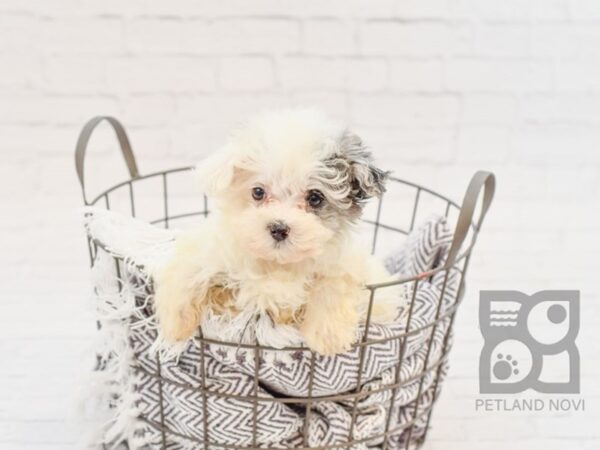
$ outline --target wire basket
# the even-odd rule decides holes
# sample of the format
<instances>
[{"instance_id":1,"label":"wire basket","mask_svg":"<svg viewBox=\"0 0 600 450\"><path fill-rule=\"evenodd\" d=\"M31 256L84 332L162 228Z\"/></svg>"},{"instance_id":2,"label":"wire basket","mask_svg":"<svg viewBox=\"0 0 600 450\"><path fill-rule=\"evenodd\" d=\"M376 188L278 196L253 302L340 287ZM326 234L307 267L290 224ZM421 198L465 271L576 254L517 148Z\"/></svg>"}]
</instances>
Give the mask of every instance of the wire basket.
<instances>
[{"instance_id":1,"label":"wire basket","mask_svg":"<svg viewBox=\"0 0 600 450\"><path fill-rule=\"evenodd\" d=\"M211 439L207 416L207 403L211 397L222 395L207 386L204 357L205 347L212 344L239 347L239 343L215 341L204 337L200 328L197 338L201 360L199 384L203 403L203 439L189 439L197 449L265 449L278 450L284 448L324 449L378 448L389 449L396 448L411 449L421 447L426 437L434 404L439 395L441 375L447 361L451 343L451 331L457 309L464 294L465 276L473 247L495 191L495 179L493 174L479 170L472 178L461 205L431 190L413 183L390 177L387 192L375 203L372 212L363 216L362 225L369 231L373 253L389 248L391 242L404 237L414 228L422 214L437 212L456 222L454 233L445 261L433 270L411 277L405 277L393 282L373 284L366 287L370 292L369 313L376 292L393 284L412 284L414 293L421 281L437 274L444 275L444 282L433 319L413 330L411 324L415 296L408 309L406 332L380 340L369 339L370 314L365 318L363 338L353 346L358 352L356 389L336 395L313 395L313 377L317 355L305 347L277 349L256 344L242 344L259 361L262 351L305 352L311 365L308 395L300 397L279 395L265 400L257 395L259 383L258 363L253 376L254 395L235 396L235 401L244 401L251 405L250 424L252 431L252 442L248 445L228 444ZM165 170L141 176L124 127L113 117L95 117L85 125L78 139L75 156L77 173L81 186L85 205L94 205L112 209L114 198L119 197L132 217L138 214L138 186L145 180L152 180L157 187L151 201L156 205L157 194L161 200L155 217L148 218L148 222L169 228L188 218L206 217L210 213L208 200L205 196L200 210L174 211L172 205L174 198L171 187L174 180L186 175L190 167ZM357 406L363 395L360 390L366 352L373 344L394 340L399 343L394 380L378 389L382 392L389 391L390 397L384 428L367 437L359 439L355 437ZM86 194L84 178L84 165L87 145L95 128L103 121L108 122L116 133L130 178L107 189L91 199ZM278 402L304 410L305 424L302 430L302 444L291 447L269 447L258 442L257 430L261 425L257 406L263 401ZM400 376L407 339L416 332L429 333L422 370L410 379L411 383L418 382L418 390L410 418L400 427L394 425L391 420L395 395L408 381L401 381ZM347 440L330 445L308 446L308 424L311 413L317 403L324 400L345 402L352 405L350 422L347 426ZM157 429L161 437L159 447L163 449L171 448L168 437L173 432L165 422L163 403L163 384L167 382L161 375L161 359L157 356L155 378L159 380L160 400L160 420L148 424ZM458 274L458 285L449 308L441 308L446 282L451 271ZM424 394L423 380L428 373L433 374L432 398L427 407L421 407L421 398ZM443 348L437 358L432 358L431 348L434 334L443 326ZM386 210L383 206L390 195L410 206ZM92 267L95 263L99 244L89 238L88 243ZM115 265L118 276L124 263L115 257ZM482 190L482 201L476 215L476 207ZM390 438L401 434L403 439L395 441ZM415 427L417 423L423 424L417 433ZM401 211L409 212L403 217Z\"/></svg>"}]
</instances>

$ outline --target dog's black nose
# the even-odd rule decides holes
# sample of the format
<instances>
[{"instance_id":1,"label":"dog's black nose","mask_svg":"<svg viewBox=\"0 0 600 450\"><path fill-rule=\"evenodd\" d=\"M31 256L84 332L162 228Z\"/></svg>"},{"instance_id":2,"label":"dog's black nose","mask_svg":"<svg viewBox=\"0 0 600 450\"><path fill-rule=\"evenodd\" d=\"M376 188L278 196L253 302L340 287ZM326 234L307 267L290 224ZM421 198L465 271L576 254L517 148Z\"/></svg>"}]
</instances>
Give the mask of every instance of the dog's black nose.
<instances>
[{"instance_id":1,"label":"dog's black nose","mask_svg":"<svg viewBox=\"0 0 600 450\"><path fill-rule=\"evenodd\" d=\"M268 228L272 237L277 241L281 241L285 240L288 236L290 229L288 225L281 221L277 221L270 224Z\"/></svg>"}]
</instances>

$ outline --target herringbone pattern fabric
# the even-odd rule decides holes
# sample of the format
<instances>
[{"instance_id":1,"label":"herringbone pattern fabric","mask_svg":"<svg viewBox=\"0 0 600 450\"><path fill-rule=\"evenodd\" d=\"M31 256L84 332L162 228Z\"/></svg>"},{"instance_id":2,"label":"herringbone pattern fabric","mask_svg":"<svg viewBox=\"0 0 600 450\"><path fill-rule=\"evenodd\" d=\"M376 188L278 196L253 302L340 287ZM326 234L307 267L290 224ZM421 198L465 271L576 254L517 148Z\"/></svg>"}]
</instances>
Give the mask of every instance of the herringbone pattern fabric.
<instances>
[{"instance_id":1,"label":"herringbone pattern fabric","mask_svg":"<svg viewBox=\"0 0 600 450\"><path fill-rule=\"evenodd\" d=\"M365 346L363 366L359 377L360 348L333 357L315 356L311 387L311 353L307 350L258 350L244 346L207 343L202 348L198 340L190 341L179 357L158 362L152 348L157 336L148 306L148 318L137 314L126 323L132 355L131 373L136 394L137 433L143 435L143 442L158 446L163 445L160 424L164 422L166 447L170 449L202 448L205 441L237 448L252 447L255 443L261 447L290 448L305 445L312 446L344 445L348 442L354 404L357 412L353 429L353 439L361 442L351 447L356 449L379 448L383 442L382 434L388 429L397 431L389 435L388 448L397 448L406 440L409 427L401 428L415 421L410 435L415 439L424 434L428 409L433 401L437 377L445 373L445 362L441 360L450 320L448 312L456 300L459 272L439 273L418 283L409 324L405 313L400 315L403 319L391 325L371 324L367 337L378 342ZM435 216L411 233L403 246L385 261L390 272L406 276L426 271L443 261L452 237L444 218ZM136 284L137 304L146 304L152 287L134 271L128 275L128 283ZM306 409L305 398L310 394L316 398L311 404L311 416L306 428L307 443L303 444ZM438 315L443 318L436 327L430 326ZM356 392L366 394L355 400L352 395ZM335 400L327 397L340 394L348 394ZM412 296L414 283L410 283L408 295ZM397 337L408 331L412 332L405 338ZM254 382L255 371L258 375L258 386ZM202 360L205 374L203 390ZM252 420L256 408L256 425ZM389 426L386 418L391 413ZM396 385L397 389L385 388Z\"/></svg>"}]
</instances>

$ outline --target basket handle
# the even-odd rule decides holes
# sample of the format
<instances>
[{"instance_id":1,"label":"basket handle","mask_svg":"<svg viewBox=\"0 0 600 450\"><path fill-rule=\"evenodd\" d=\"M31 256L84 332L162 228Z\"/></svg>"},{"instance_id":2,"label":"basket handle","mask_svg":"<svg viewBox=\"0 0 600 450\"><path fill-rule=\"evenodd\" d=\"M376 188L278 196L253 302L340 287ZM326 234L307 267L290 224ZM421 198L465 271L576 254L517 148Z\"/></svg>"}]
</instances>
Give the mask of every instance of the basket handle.
<instances>
[{"instance_id":1,"label":"basket handle","mask_svg":"<svg viewBox=\"0 0 600 450\"><path fill-rule=\"evenodd\" d=\"M482 187L484 189L481 209L479 217L476 224L476 232L478 232L482 224L484 218L491 204L495 190L495 177L493 173L486 171L477 171L473 176L470 182L464 197L456 225L453 239L444 268L449 270L454 264L459 251L467 235L473 220L473 216Z\"/></svg>"},{"instance_id":2,"label":"basket handle","mask_svg":"<svg viewBox=\"0 0 600 450\"><path fill-rule=\"evenodd\" d=\"M121 123L113 117L107 116L96 116L88 121L82 129L78 138L75 151L75 161L77 174L81 187L84 201L87 206L88 203L85 190L84 167L85 157L88 143L91 136L97 125L103 121L107 121L113 129L119 142L120 148L130 175L132 179L139 177L139 173L134 155L132 150L131 145L125 130Z\"/></svg>"}]
</instances>

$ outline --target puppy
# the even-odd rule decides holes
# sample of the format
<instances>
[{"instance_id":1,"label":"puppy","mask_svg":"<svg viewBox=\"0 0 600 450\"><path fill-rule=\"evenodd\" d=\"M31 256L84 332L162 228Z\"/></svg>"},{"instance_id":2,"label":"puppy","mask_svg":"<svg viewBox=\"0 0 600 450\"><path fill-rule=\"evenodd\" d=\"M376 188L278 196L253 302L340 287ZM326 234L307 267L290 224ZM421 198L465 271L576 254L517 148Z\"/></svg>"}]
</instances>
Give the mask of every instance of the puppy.
<instances>
[{"instance_id":1,"label":"puppy","mask_svg":"<svg viewBox=\"0 0 600 450\"><path fill-rule=\"evenodd\" d=\"M215 200L216 209L198 229L180 235L173 258L156 277L155 307L161 334L168 343L186 340L193 334L206 312L233 317L241 311L251 310L259 314L268 314L274 323L292 325L298 329L309 348L326 355L347 351L355 339L358 323L366 317L370 294L364 284L391 281L390 276L380 262L352 240L352 231L367 200L383 193L387 174L373 165L372 158L359 137L333 124L319 113L303 110L264 114L237 130L224 147L196 167L204 192ZM386 322L394 320L398 305L397 289L378 289L372 308L372 322Z\"/></svg>"}]
</instances>

